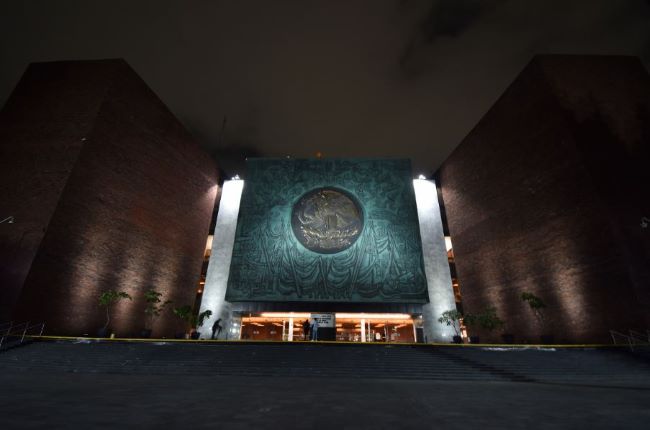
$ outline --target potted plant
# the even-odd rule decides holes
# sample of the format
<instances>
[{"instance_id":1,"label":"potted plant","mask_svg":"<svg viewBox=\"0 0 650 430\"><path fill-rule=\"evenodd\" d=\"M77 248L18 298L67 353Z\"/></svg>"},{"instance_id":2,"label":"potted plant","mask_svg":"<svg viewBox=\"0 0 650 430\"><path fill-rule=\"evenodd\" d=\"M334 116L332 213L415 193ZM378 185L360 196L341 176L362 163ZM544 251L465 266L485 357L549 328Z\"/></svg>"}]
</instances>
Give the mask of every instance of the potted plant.
<instances>
[{"instance_id":1,"label":"potted plant","mask_svg":"<svg viewBox=\"0 0 650 430\"><path fill-rule=\"evenodd\" d=\"M529 292L522 292L521 297L522 301L528 304L542 332L544 332L546 327L546 322L544 313L545 308L547 307L544 301L539 297ZM546 344L554 343L554 339L553 335L547 334L541 334L540 337L541 343Z\"/></svg>"},{"instance_id":2,"label":"potted plant","mask_svg":"<svg viewBox=\"0 0 650 430\"><path fill-rule=\"evenodd\" d=\"M478 316L479 315L475 314L468 313L464 315L464 324L468 327L477 327L478 325ZM469 337L469 343L475 344L476 343L480 343L480 338L478 335L474 335L470 334Z\"/></svg>"},{"instance_id":3,"label":"potted plant","mask_svg":"<svg viewBox=\"0 0 650 430\"><path fill-rule=\"evenodd\" d=\"M193 315L193 311L192 306L186 305L179 307L174 307L172 310L175 315L185 323L189 324L191 330L191 324L190 320L192 313ZM186 338L186 331L176 333L175 337L178 339L182 338Z\"/></svg>"},{"instance_id":4,"label":"potted plant","mask_svg":"<svg viewBox=\"0 0 650 430\"><path fill-rule=\"evenodd\" d=\"M489 307L477 314L471 314L465 315L464 321L466 325L473 326L477 326L486 331L491 332L504 326L505 322L499 318L494 307ZM480 339L479 336L470 336L470 343L480 343Z\"/></svg>"},{"instance_id":5,"label":"potted plant","mask_svg":"<svg viewBox=\"0 0 650 430\"><path fill-rule=\"evenodd\" d=\"M181 335L177 334L176 338L186 338L199 339L200 333L195 329L203 326L204 321L212 315L212 310L205 310L197 315L189 304L184 306L173 309L174 314L187 324L189 333L189 336L184 331Z\"/></svg>"},{"instance_id":6,"label":"potted plant","mask_svg":"<svg viewBox=\"0 0 650 430\"><path fill-rule=\"evenodd\" d=\"M454 330L455 334L453 337L453 342L457 344L462 343L462 338L459 331L459 324L463 317L462 313L456 309L449 309L451 310L444 311L441 316L438 320L439 323L444 324L448 326L452 326Z\"/></svg>"},{"instance_id":7,"label":"potted plant","mask_svg":"<svg viewBox=\"0 0 650 430\"><path fill-rule=\"evenodd\" d=\"M150 338L154 322L160 315L167 305L173 302L169 300L163 302L161 298L163 294L151 289L146 291L144 295L146 304L145 311L146 318L145 329L141 333L141 337L146 338Z\"/></svg>"},{"instance_id":8,"label":"potted plant","mask_svg":"<svg viewBox=\"0 0 650 430\"><path fill-rule=\"evenodd\" d=\"M98 332L98 337L109 337L111 331L109 326L111 319L111 311L112 305L116 303L121 300L126 299L132 300L132 297L128 293L121 291L109 290L101 293L99 300L99 306L105 308L106 314L106 322L102 328Z\"/></svg>"},{"instance_id":9,"label":"potted plant","mask_svg":"<svg viewBox=\"0 0 650 430\"><path fill-rule=\"evenodd\" d=\"M196 315L192 313L193 321L192 319L193 330L191 333L191 339L199 339L200 333L197 329L198 327L202 327L206 319L212 315L212 310L206 310Z\"/></svg>"}]
</instances>

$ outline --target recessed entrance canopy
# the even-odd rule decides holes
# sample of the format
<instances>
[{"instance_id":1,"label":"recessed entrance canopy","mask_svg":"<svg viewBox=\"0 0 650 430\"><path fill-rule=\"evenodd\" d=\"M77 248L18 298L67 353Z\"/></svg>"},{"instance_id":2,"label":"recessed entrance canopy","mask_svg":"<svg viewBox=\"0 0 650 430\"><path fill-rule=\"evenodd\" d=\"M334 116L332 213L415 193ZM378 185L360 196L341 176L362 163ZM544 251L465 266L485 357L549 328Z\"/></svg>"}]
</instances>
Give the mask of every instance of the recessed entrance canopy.
<instances>
[{"instance_id":1,"label":"recessed entrance canopy","mask_svg":"<svg viewBox=\"0 0 650 430\"><path fill-rule=\"evenodd\" d=\"M397 313L336 313L335 315L337 320L342 319L396 319L400 320L405 319L410 319L413 317L409 314ZM265 318L310 318L312 313L291 312L263 312L258 316Z\"/></svg>"},{"instance_id":2,"label":"recessed entrance canopy","mask_svg":"<svg viewBox=\"0 0 650 430\"><path fill-rule=\"evenodd\" d=\"M333 322L330 327L319 327L319 333L318 340L325 340L351 342L385 342L408 343L415 342L418 338L417 330L421 327L422 321L419 315L415 315L400 313L342 313L331 313ZM323 316L319 314L300 312L262 312L254 314L241 315L241 322L240 339L245 340L297 341L310 339L308 327L313 323L314 316Z\"/></svg>"}]
</instances>

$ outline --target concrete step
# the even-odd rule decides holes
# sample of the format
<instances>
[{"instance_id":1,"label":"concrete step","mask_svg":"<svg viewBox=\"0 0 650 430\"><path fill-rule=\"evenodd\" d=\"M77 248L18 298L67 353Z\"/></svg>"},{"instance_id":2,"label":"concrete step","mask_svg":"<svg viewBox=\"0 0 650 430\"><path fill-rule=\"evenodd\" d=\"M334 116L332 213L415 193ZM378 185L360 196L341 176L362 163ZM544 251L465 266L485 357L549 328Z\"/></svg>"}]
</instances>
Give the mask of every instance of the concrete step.
<instances>
[{"instance_id":1,"label":"concrete step","mask_svg":"<svg viewBox=\"0 0 650 430\"><path fill-rule=\"evenodd\" d=\"M374 345L287 344L219 343L167 343L155 342L137 343L109 341L92 342L44 341L0 353L0 371L63 373L173 374L188 375L285 376L315 377L395 379L503 381L612 384L629 383L650 387L650 362L621 350L593 349L516 349L496 350L488 348Z\"/></svg>"}]
</instances>

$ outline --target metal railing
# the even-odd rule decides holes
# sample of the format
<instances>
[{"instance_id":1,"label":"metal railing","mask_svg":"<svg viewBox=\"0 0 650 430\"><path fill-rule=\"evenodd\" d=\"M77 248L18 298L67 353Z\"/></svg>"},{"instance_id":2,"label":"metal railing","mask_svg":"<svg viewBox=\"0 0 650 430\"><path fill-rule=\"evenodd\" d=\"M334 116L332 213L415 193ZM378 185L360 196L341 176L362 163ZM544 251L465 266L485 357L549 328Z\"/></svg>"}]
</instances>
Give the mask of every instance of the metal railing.
<instances>
[{"instance_id":1,"label":"metal railing","mask_svg":"<svg viewBox=\"0 0 650 430\"><path fill-rule=\"evenodd\" d=\"M645 343L650 343L650 330L646 330L645 332L646 333L633 330L629 330L629 334L633 337L640 340Z\"/></svg>"},{"instance_id":2,"label":"metal railing","mask_svg":"<svg viewBox=\"0 0 650 430\"><path fill-rule=\"evenodd\" d=\"M645 333L633 330L629 330L628 335L614 330L609 331L613 344L618 345L617 339L623 339L632 351L634 351L634 345L650 345L650 330L646 330Z\"/></svg>"},{"instance_id":3,"label":"metal railing","mask_svg":"<svg viewBox=\"0 0 650 430\"><path fill-rule=\"evenodd\" d=\"M22 344L27 336L42 336L45 324L44 322L32 324L29 322L17 323L12 321L6 323L0 324L0 351L4 347L11 345Z\"/></svg>"}]
</instances>

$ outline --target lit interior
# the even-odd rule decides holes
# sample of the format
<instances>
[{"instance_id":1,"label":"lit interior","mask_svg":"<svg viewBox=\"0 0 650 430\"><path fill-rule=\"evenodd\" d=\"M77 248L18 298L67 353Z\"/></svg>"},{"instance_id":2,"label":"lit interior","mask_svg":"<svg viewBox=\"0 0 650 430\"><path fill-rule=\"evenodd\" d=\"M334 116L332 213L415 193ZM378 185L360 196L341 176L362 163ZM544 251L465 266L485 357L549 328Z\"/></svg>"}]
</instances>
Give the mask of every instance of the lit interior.
<instances>
[{"instance_id":1,"label":"lit interior","mask_svg":"<svg viewBox=\"0 0 650 430\"><path fill-rule=\"evenodd\" d=\"M416 324L412 315L396 313L335 313L335 328L337 341L361 342L385 342L406 343L415 342L416 335L415 330ZM241 340L299 341L307 340L303 328L303 324L305 320L309 321L312 314L301 312L265 312L258 314L252 314L241 317Z\"/></svg>"}]
</instances>

